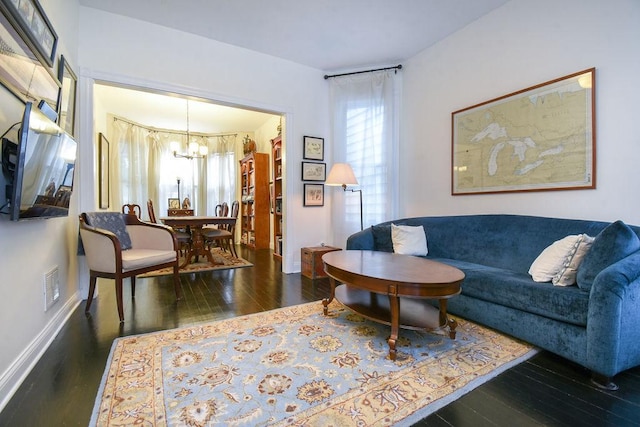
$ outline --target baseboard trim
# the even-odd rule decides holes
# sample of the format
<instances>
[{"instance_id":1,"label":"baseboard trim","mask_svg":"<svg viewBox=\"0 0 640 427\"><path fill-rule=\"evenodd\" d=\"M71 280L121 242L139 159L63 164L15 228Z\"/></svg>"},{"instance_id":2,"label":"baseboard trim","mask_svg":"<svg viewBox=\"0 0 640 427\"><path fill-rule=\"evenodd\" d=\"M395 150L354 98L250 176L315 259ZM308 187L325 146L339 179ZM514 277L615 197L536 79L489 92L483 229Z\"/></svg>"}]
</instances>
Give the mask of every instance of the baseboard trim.
<instances>
[{"instance_id":1,"label":"baseboard trim","mask_svg":"<svg viewBox=\"0 0 640 427\"><path fill-rule=\"evenodd\" d=\"M35 338L3 374L0 378L0 396L3 396L0 402L0 412L2 411L44 353L49 347L76 308L81 302L80 296L76 292L51 319L46 326Z\"/></svg>"}]
</instances>

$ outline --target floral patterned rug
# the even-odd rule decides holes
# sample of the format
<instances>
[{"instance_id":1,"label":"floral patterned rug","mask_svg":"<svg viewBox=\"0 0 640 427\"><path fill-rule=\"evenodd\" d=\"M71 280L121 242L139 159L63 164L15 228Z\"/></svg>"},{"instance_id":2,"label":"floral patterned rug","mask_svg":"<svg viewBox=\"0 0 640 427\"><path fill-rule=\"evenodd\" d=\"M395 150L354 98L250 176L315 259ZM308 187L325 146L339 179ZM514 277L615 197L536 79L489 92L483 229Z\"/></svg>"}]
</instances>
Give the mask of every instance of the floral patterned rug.
<instances>
[{"instance_id":1,"label":"floral patterned rug","mask_svg":"<svg viewBox=\"0 0 640 427\"><path fill-rule=\"evenodd\" d=\"M191 262L179 270L179 274L201 272L234 268L249 267L254 265L242 258L237 258L228 252L216 247L211 249L212 256L216 264L214 265L210 264L206 259L200 257L198 262ZM136 276L141 278L168 275L173 273L173 268L165 268ZM184 257L181 256L179 262L181 266L184 261Z\"/></svg>"},{"instance_id":2,"label":"floral patterned rug","mask_svg":"<svg viewBox=\"0 0 640 427\"><path fill-rule=\"evenodd\" d=\"M388 326L369 321L334 301L327 316L322 315L322 303L311 303L189 327L117 339L113 345L96 401L90 425L107 426L137 425L204 426L216 425L237 426L337 426L410 425L536 352L531 346L459 318L456 340L451 340L446 333L432 333L401 329L397 360L393 363L388 356Z\"/></svg>"}]
</instances>

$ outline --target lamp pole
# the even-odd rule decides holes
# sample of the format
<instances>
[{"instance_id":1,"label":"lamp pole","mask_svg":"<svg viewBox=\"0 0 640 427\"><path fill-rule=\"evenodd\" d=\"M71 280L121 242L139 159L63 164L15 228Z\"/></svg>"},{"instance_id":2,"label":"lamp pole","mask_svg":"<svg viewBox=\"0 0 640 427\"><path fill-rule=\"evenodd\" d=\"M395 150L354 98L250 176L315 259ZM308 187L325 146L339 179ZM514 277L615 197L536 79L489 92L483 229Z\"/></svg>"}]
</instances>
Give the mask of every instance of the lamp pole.
<instances>
[{"instance_id":1,"label":"lamp pole","mask_svg":"<svg viewBox=\"0 0 640 427\"><path fill-rule=\"evenodd\" d=\"M180 200L180 181L181 183L180 177L177 178L178 194L178 200Z\"/></svg>"},{"instance_id":2,"label":"lamp pole","mask_svg":"<svg viewBox=\"0 0 640 427\"><path fill-rule=\"evenodd\" d=\"M360 189L357 190L353 189L347 189L347 185L343 184L342 186L344 191L358 192L359 194L360 210L360 214L361 232L363 229L363 207L362 194L362 190Z\"/></svg>"}]
</instances>

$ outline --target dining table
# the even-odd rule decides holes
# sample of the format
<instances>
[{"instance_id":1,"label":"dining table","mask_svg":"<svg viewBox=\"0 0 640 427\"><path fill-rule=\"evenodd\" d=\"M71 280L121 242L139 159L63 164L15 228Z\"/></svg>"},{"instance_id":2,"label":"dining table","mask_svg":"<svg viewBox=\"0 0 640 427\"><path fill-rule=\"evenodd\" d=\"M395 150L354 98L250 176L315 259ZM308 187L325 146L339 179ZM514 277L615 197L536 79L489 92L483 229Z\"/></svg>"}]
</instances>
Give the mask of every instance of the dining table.
<instances>
[{"instance_id":1,"label":"dining table","mask_svg":"<svg viewBox=\"0 0 640 427\"><path fill-rule=\"evenodd\" d=\"M183 268L190 263L192 259L196 260L201 256L205 257L211 265L217 265L210 251L206 248L202 232L204 226L209 225L226 226L234 224L238 218L232 217L208 216L169 216L159 218L162 223L173 228L187 228L190 232L192 241L184 261L180 268Z\"/></svg>"}]
</instances>

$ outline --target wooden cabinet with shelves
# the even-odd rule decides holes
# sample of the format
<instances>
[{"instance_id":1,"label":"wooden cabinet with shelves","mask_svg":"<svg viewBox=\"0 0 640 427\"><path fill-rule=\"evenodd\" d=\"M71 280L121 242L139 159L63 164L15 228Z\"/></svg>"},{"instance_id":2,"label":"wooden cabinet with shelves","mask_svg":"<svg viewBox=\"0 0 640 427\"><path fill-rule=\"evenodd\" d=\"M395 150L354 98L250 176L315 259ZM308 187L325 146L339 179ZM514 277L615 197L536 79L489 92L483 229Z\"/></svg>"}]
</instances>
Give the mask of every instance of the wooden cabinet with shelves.
<instances>
[{"instance_id":1,"label":"wooden cabinet with shelves","mask_svg":"<svg viewBox=\"0 0 640 427\"><path fill-rule=\"evenodd\" d=\"M269 248L270 227L269 222L269 155L265 153L258 153L254 152L246 155L240 162L241 184L242 193L240 214L241 244L256 249L262 249Z\"/></svg>"},{"instance_id":2,"label":"wooden cabinet with shelves","mask_svg":"<svg viewBox=\"0 0 640 427\"><path fill-rule=\"evenodd\" d=\"M282 150L282 138L279 136L271 140L272 146L272 168L273 188L272 192L273 202L273 224L272 231L273 253L275 258L282 259L283 239L283 191L282 181L283 177Z\"/></svg>"}]
</instances>

